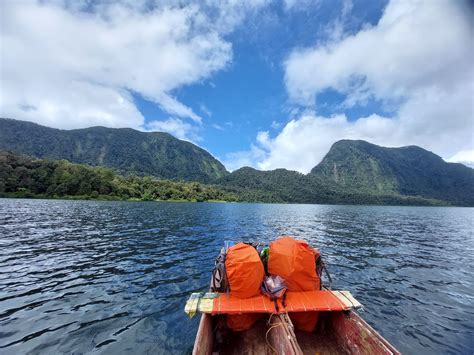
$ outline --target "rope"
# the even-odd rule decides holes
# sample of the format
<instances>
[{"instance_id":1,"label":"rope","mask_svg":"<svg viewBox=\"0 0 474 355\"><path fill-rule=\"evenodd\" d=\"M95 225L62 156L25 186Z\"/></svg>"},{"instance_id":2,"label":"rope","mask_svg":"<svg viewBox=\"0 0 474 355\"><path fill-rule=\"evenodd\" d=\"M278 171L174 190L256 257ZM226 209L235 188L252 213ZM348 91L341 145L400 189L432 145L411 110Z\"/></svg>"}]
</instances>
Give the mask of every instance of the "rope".
<instances>
[{"instance_id":1,"label":"rope","mask_svg":"<svg viewBox=\"0 0 474 355\"><path fill-rule=\"evenodd\" d=\"M332 287L332 279L326 266L326 265L325 263L323 267L326 274L328 278L329 284L329 288L331 291Z\"/></svg>"},{"instance_id":2,"label":"rope","mask_svg":"<svg viewBox=\"0 0 474 355\"><path fill-rule=\"evenodd\" d=\"M277 353L276 349L272 346L268 340L268 335L271 330L277 327L282 325L282 323L276 323L278 324L271 325L266 332L265 337L266 343L270 348L274 354L278 354ZM268 323L269 326L271 324L271 320L274 314L272 313L269 318Z\"/></svg>"}]
</instances>

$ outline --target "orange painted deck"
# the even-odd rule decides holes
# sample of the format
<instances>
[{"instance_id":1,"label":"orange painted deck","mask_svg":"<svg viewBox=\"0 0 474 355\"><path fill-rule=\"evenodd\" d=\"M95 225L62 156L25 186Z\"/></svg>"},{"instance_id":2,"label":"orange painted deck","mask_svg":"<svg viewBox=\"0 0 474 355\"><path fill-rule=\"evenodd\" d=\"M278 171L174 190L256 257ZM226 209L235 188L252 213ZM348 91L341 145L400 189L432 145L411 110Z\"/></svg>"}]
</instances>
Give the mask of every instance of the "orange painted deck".
<instances>
[{"instance_id":1,"label":"orange painted deck","mask_svg":"<svg viewBox=\"0 0 474 355\"><path fill-rule=\"evenodd\" d=\"M284 306L282 300L278 300L278 308L275 307L275 302L265 295L260 295L255 297L244 299L239 298L226 293L212 294L205 294L210 298L194 296L190 299L187 312L189 314L199 312L215 315L222 314L265 313L280 313L314 311L346 311L352 309L359 308L360 304L352 296L348 291L339 291L321 290L322 291L287 292L286 298Z\"/></svg>"}]
</instances>

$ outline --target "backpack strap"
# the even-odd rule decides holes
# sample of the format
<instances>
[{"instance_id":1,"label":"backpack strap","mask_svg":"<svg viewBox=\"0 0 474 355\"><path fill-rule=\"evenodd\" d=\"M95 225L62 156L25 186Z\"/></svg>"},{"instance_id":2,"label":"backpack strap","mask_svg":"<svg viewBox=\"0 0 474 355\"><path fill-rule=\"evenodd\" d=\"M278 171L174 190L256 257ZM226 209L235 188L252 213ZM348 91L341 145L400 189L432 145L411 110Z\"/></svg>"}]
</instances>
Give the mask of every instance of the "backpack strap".
<instances>
[{"instance_id":1,"label":"backpack strap","mask_svg":"<svg viewBox=\"0 0 474 355\"><path fill-rule=\"evenodd\" d=\"M211 285L211 292L224 292L228 291L229 286L226 271L225 265L226 253L224 249L223 249L216 259L214 268L212 272Z\"/></svg>"},{"instance_id":2,"label":"backpack strap","mask_svg":"<svg viewBox=\"0 0 474 355\"><path fill-rule=\"evenodd\" d=\"M330 291L332 287L332 278L328 271L327 266L320 254L316 260L316 272L319 277L321 281L321 289L322 287L322 277L323 271L326 275L329 283L328 287Z\"/></svg>"}]
</instances>

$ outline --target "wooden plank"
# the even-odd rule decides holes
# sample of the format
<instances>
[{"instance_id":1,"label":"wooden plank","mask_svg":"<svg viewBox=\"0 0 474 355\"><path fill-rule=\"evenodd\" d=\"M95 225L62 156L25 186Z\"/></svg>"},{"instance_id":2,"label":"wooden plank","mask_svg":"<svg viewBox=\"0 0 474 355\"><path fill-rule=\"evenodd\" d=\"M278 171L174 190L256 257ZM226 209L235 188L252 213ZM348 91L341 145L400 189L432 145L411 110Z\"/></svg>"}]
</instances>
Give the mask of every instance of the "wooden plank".
<instances>
[{"instance_id":1,"label":"wooden plank","mask_svg":"<svg viewBox=\"0 0 474 355\"><path fill-rule=\"evenodd\" d=\"M205 294L193 293L187 302L185 308L185 312L191 317L198 312L216 315L217 314L269 313L276 313L274 302L267 297L262 295L246 299L241 299L230 294L226 293L207 293ZM319 291L287 292L286 301L286 309L280 299L279 303L279 313L292 312L321 311L343 311L360 308L363 306L353 297L349 291L336 291L323 290Z\"/></svg>"},{"instance_id":2,"label":"wooden plank","mask_svg":"<svg viewBox=\"0 0 474 355\"><path fill-rule=\"evenodd\" d=\"M212 313L214 306L214 300L219 298L219 293L211 293L209 292L204 294L202 293L192 293L185 306L185 312L191 319L197 312L206 313Z\"/></svg>"},{"instance_id":3,"label":"wooden plank","mask_svg":"<svg viewBox=\"0 0 474 355\"><path fill-rule=\"evenodd\" d=\"M184 312L189 315L190 318L194 317L198 310L198 305L200 298L201 293L192 293L190 297L186 303Z\"/></svg>"},{"instance_id":4,"label":"wooden plank","mask_svg":"<svg viewBox=\"0 0 474 355\"><path fill-rule=\"evenodd\" d=\"M346 307L351 308L352 306L351 302L339 291L332 291L333 295L342 303L346 306Z\"/></svg>"},{"instance_id":5,"label":"wooden plank","mask_svg":"<svg viewBox=\"0 0 474 355\"><path fill-rule=\"evenodd\" d=\"M340 291L340 292L351 304L353 309L358 309L363 307L362 304L357 301L350 292L351 291Z\"/></svg>"}]
</instances>

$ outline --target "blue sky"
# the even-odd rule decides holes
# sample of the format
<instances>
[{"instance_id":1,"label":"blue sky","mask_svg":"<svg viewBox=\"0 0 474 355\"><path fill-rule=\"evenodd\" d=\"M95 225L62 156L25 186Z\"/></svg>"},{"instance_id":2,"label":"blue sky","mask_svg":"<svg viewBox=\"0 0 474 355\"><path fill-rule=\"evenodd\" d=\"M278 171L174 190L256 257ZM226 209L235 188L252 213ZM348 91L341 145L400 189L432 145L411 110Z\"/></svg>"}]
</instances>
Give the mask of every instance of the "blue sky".
<instances>
[{"instance_id":1,"label":"blue sky","mask_svg":"<svg viewBox=\"0 0 474 355\"><path fill-rule=\"evenodd\" d=\"M66 129L87 127L96 125L166 131L181 139L189 140L208 150L231 170L247 165L262 169L286 168L306 172L319 162L334 142L340 139L363 139L386 146L419 145L440 155L446 160L463 162L470 165L474 164L472 89L473 76L472 3L460 0L381 1L322 0L278 1L255 0L239 1L174 2L153 0L105 2L97 1L7 1L1 3L1 35L2 51L0 112L2 116L33 121L48 126Z\"/></svg>"},{"instance_id":2,"label":"blue sky","mask_svg":"<svg viewBox=\"0 0 474 355\"><path fill-rule=\"evenodd\" d=\"M343 0L337 1L316 2L287 12L283 3L273 3L261 13L243 20L234 32L225 37L233 46L233 59L230 65L210 78L199 83L181 88L175 92L177 98L203 117L203 127L199 131L198 143L222 159L227 153L247 149L254 140L259 131L268 130L273 133L287 122L294 107L289 104L285 86L283 62L294 47L307 47L327 40L326 28L340 17L344 4ZM344 111L351 120L368 114L385 112L377 102L373 102L344 110L336 108L344 99L344 95L329 90L318 96L319 111L324 115L328 115ZM376 24L380 17L388 1L354 2L351 16L344 29L348 32L357 32L363 25ZM167 113L162 111L159 106L137 94L135 100L146 121L154 120L158 117L167 117Z\"/></svg>"}]
</instances>

